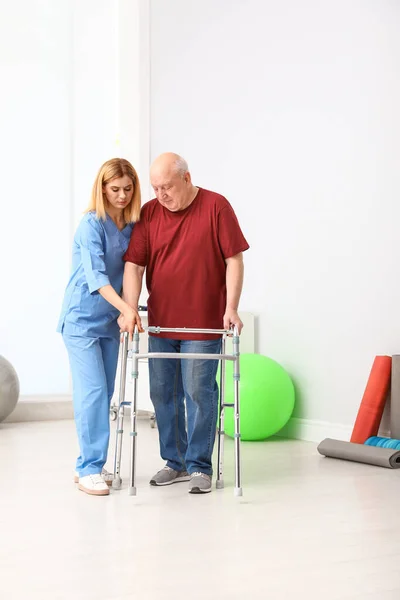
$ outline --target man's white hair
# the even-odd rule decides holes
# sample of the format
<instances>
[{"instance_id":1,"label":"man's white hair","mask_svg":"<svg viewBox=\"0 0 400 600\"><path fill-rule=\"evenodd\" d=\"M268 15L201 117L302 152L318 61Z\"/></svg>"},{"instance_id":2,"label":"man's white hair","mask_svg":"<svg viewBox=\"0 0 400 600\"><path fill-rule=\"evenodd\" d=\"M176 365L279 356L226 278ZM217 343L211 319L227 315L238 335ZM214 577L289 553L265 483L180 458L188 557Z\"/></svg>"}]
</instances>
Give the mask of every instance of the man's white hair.
<instances>
[{"instance_id":1,"label":"man's white hair","mask_svg":"<svg viewBox=\"0 0 400 600\"><path fill-rule=\"evenodd\" d=\"M188 170L188 165L185 159L180 156L178 156L175 161L174 160L173 167L174 171L183 177Z\"/></svg>"}]
</instances>

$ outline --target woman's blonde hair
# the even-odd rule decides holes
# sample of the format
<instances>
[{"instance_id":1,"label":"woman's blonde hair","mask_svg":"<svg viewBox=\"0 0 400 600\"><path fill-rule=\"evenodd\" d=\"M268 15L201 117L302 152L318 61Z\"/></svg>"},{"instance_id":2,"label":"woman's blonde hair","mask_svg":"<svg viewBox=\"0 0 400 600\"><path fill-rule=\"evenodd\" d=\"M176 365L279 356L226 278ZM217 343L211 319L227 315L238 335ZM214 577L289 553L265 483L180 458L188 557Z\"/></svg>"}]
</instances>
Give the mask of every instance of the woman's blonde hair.
<instances>
[{"instance_id":1,"label":"woman's blonde hair","mask_svg":"<svg viewBox=\"0 0 400 600\"><path fill-rule=\"evenodd\" d=\"M119 158L115 158L107 161L101 167L94 182L90 202L86 212L95 211L97 218L106 220L105 194L103 190L103 186L116 178L127 176L131 179L134 189L132 199L129 205L125 207L124 212L125 223L130 223L139 221L141 205L141 195L139 179L135 170L131 163L125 159Z\"/></svg>"}]
</instances>

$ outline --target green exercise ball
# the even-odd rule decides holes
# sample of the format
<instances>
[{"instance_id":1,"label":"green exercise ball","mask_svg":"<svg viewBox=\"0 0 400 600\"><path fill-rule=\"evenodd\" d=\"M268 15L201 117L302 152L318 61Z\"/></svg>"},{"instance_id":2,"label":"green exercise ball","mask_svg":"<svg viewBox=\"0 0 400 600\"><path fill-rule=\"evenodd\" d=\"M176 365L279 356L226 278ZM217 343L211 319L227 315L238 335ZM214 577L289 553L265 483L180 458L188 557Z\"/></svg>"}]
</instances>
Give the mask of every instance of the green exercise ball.
<instances>
[{"instance_id":1,"label":"green exercise ball","mask_svg":"<svg viewBox=\"0 0 400 600\"><path fill-rule=\"evenodd\" d=\"M266 356L258 354L241 354L240 359L240 421L241 439L245 441L252 441L263 440L275 434L288 422L292 414L295 401L295 393L293 384L289 376L282 366L272 359ZM225 392L225 403L234 403L233 376L233 365L232 361L226 361ZM226 407L224 429L227 436L234 437L234 421L233 408Z\"/></svg>"}]
</instances>

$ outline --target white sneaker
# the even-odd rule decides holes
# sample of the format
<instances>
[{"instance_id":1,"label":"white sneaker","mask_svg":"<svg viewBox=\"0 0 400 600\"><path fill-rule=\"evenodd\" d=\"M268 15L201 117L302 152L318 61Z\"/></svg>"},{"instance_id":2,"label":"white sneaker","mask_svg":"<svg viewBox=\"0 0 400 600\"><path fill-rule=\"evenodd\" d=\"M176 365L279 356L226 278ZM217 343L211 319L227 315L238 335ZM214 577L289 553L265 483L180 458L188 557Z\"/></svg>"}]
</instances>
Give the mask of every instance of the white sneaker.
<instances>
[{"instance_id":1,"label":"white sneaker","mask_svg":"<svg viewBox=\"0 0 400 600\"><path fill-rule=\"evenodd\" d=\"M103 468L101 474L105 482L108 486L112 486L113 478L114 480L114 475ZM74 474L74 481L75 483L79 483L79 475L76 471Z\"/></svg>"},{"instance_id":2,"label":"white sneaker","mask_svg":"<svg viewBox=\"0 0 400 600\"><path fill-rule=\"evenodd\" d=\"M109 495L109 487L105 482L101 474L92 474L79 478L78 489L88 494L101 496L105 495Z\"/></svg>"}]
</instances>

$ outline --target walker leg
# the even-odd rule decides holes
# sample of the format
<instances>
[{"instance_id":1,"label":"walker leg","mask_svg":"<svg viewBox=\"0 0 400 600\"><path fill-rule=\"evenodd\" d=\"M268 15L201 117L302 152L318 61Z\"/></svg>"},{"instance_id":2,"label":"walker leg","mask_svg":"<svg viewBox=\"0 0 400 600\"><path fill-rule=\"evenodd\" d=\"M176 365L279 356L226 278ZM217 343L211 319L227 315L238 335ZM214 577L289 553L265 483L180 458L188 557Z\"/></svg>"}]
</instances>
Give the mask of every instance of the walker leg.
<instances>
[{"instance_id":1,"label":"walker leg","mask_svg":"<svg viewBox=\"0 0 400 600\"><path fill-rule=\"evenodd\" d=\"M217 472L216 489L224 489L224 481L223 477L224 473L224 420L225 394L225 360L220 360L220 399L218 423L218 439ZM222 338L221 349L221 354L225 354L226 346L226 335L224 334Z\"/></svg>"},{"instance_id":2,"label":"walker leg","mask_svg":"<svg viewBox=\"0 0 400 600\"><path fill-rule=\"evenodd\" d=\"M114 476L112 484L112 488L117 490L121 488L122 480L120 476L121 458L122 449L123 429L125 398L126 376L127 366L128 344L128 333L124 333L123 337L121 355L120 384L119 385L118 412L116 435L116 442L114 460Z\"/></svg>"},{"instance_id":3,"label":"walker leg","mask_svg":"<svg viewBox=\"0 0 400 600\"><path fill-rule=\"evenodd\" d=\"M114 400L110 405L109 413L110 419L110 420L114 421L117 419L118 413L118 405ZM120 376L121 365L122 353L122 343L120 338L120 341L118 353L117 365L116 376L116 381Z\"/></svg>"},{"instance_id":4,"label":"walker leg","mask_svg":"<svg viewBox=\"0 0 400 600\"><path fill-rule=\"evenodd\" d=\"M239 337L235 327L235 333L233 337L233 355L235 356L233 377L234 381L234 409L235 431L235 485L234 496L242 496L241 477L240 444L240 388L239 384L240 380L240 360Z\"/></svg>"},{"instance_id":5,"label":"walker leg","mask_svg":"<svg viewBox=\"0 0 400 600\"><path fill-rule=\"evenodd\" d=\"M138 360L137 355L139 352L139 334L136 326L133 338L132 371L133 387L133 398L131 404L131 430L130 434L131 440L131 457L130 472L129 495L136 495L135 475L136 467L136 439L137 435L136 428L137 398L138 368Z\"/></svg>"}]
</instances>

